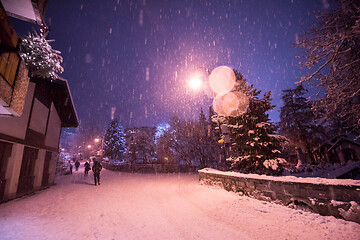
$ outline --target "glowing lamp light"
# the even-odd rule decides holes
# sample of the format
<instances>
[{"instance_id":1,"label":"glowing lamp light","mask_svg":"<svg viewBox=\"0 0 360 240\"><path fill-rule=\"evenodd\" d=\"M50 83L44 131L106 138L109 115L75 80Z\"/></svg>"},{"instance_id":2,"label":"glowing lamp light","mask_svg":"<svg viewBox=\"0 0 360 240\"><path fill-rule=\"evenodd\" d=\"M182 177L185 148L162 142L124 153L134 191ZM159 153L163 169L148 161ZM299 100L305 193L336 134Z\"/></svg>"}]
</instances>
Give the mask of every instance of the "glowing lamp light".
<instances>
[{"instance_id":1,"label":"glowing lamp light","mask_svg":"<svg viewBox=\"0 0 360 240\"><path fill-rule=\"evenodd\" d=\"M214 99L213 102L213 107L215 112L219 115L225 115L225 112L223 110L222 105L224 94L217 94Z\"/></svg>"},{"instance_id":2,"label":"glowing lamp light","mask_svg":"<svg viewBox=\"0 0 360 240\"><path fill-rule=\"evenodd\" d=\"M233 88L235 84L235 75L232 69L226 66L219 66L212 71L209 77L210 86L213 91L217 94L220 94L230 92Z\"/></svg>"},{"instance_id":3,"label":"glowing lamp light","mask_svg":"<svg viewBox=\"0 0 360 240\"><path fill-rule=\"evenodd\" d=\"M235 74L232 69L226 66L219 66L212 71L209 77L210 86L213 91L216 95L213 101L213 107L215 111L218 115L222 115L235 117L245 113L248 108L249 104L249 99L247 95L241 92L233 90L236 82L236 78Z\"/></svg>"},{"instance_id":4,"label":"glowing lamp light","mask_svg":"<svg viewBox=\"0 0 360 240\"><path fill-rule=\"evenodd\" d=\"M99 138L95 138L94 140L97 144L100 140Z\"/></svg>"},{"instance_id":5,"label":"glowing lamp light","mask_svg":"<svg viewBox=\"0 0 360 240\"><path fill-rule=\"evenodd\" d=\"M245 113L248 108L249 104L249 98L244 93L240 92L227 92L229 93L215 95L216 96L213 101L213 107L216 113L220 115L230 116L235 117Z\"/></svg>"},{"instance_id":6,"label":"glowing lamp light","mask_svg":"<svg viewBox=\"0 0 360 240\"><path fill-rule=\"evenodd\" d=\"M93 147L91 145L87 145L88 150L89 149Z\"/></svg>"},{"instance_id":7,"label":"glowing lamp light","mask_svg":"<svg viewBox=\"0 0 360 240\"><path fill-rule=\"evenodd\" d=\"M200 89L202 85L202 82L200 78L199 77L195 77L191 79L190 80L188 84L191 89L195 90L195 91Z\"/></svg>"},{"instance_id":8,"label":"glowing lamp light","mask_svg":"<svg viewBox=\"0 0 360 240\"><path fill-rule=\"evenodd\" d=\"M244 93L240 92L230 92L226 94L225 94L223 98L222 107L223 111L224 111L226 116L234 116L232 117L238 116L246 112L247 109L249 104L249 99Z\"/></svg>"}]
</instances>

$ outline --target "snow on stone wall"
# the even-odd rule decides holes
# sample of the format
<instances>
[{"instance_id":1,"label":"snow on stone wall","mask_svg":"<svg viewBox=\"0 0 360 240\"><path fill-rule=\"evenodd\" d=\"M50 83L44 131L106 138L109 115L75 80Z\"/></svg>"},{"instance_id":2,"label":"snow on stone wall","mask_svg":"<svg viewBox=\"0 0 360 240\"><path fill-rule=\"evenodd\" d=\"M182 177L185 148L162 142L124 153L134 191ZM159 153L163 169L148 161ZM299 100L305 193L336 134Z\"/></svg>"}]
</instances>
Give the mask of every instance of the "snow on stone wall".
<instances>
[{"instance_id":1,"label":"snow on stone wall","mask_svg":"<svg viewBox=\"0 0 360 240\"><path fill-rule=\"evenodd\" d=\"M278 177L253 174L244 174L232 172L223 172L209 168L199 170L199 181L204 184L209 185L214 185L219 186L229 191L237 192L260 200L271 201L285 205L301 205L311 209L314 212L324 215L329 215L360 223L360 181L355 180L339 179L307 178L301 178L290 176L284 176Z\"/></svg>"}]
</instances>

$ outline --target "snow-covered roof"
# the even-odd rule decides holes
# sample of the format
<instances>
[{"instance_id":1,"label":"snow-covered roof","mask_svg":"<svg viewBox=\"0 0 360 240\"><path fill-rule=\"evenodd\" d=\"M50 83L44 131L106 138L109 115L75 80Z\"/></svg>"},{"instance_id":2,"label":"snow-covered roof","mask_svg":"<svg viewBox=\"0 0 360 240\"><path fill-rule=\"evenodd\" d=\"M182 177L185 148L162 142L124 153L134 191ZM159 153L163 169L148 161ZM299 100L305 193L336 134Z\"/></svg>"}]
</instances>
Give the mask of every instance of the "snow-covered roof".
<instances>
[{"instance_id":1,"label":"snow-covered roof","mask_svg":"<svg viewBox=\"0 0 360 240\"><path fill-rule=\"evenodd\" d=\"M39 25L43 22L45 15L45 11L47 4L48 0L0 0L4 8L8 15L22 20L30 22L39 24Z\"/></svg>"}]
</instances>

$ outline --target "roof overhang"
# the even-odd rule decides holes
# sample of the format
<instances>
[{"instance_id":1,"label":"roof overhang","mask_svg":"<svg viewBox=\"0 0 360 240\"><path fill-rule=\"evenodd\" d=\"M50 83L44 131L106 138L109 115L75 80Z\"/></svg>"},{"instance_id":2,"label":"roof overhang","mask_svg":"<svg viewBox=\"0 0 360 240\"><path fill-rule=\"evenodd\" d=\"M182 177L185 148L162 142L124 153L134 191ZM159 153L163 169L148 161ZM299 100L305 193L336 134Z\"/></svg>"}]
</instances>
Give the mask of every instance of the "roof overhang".
<instances>
[{"instance_id":1,"label":"roof overhang","mask_svg":"<svg viewBox=\"0 0 360 240\"><path fill-rule=\"evenodd\" d=\"M62 127L77 127L79 124L77 113L75 107L73 100L68 83L66 79L58 78L52 81L52 86L51 90L54 98L53 99L55 107L58 110L60 118L62 122Z\"/></svg>"},{"instance_id":2,"label":"roof overhang","mask_svg":"<svg viewBox=\"0 0 360 240\"><path fill-rule=\"evenodd\" d=\"M5 10L9 16L17 18L22 20L41 25L44 21L45 15L45 11L47 4L48 0L0 0Z\"/></svg>"},{"instance_id":3,"label":"roof overhang","mask_svg":"<svg viewBox=\"0 0 360 240\"><path fill-rule=\"evenodd\" d=\"M59 77L53 80L47 79L32 78L31 81L38 83L44 84L48 85L51 97L55 107L59 115L61 122L62 127L77 127L79 124L78 118L75 107L67 80Z\"/></svg>"},{"instance_id":4,"label":"roof overhang","mask_svg":"<svg viewBox=\"0 0 360 240\"><path fill-rule=\"evenodd\" d=\"M342 142L347 142L351 144L356 146L360 146L360 144L348 138L344 137L340 137L333 145L332 147L328 149L329 153L332 149L335 149L339 143L340 144Z\"/></svg>"}]
</instances>

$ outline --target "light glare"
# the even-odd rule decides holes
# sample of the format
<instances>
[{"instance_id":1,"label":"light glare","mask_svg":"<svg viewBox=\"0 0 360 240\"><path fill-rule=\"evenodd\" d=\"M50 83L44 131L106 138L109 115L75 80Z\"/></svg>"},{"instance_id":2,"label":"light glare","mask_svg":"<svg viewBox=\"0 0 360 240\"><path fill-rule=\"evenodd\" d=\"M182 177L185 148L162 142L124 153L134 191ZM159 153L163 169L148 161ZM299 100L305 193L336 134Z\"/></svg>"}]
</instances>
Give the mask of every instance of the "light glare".
<instances>
[{"instance_id":1,"label":"light glare","mask_svg":"<svg viewBox=\"0 0 360 240\"><path fill-rule=\"evenodd\" d=\"M189 87L194 90L199 90L201 88L202 84L202 82L200 78L196 77L192 78L189 82Z\"/></svg>"}]
</instances>

